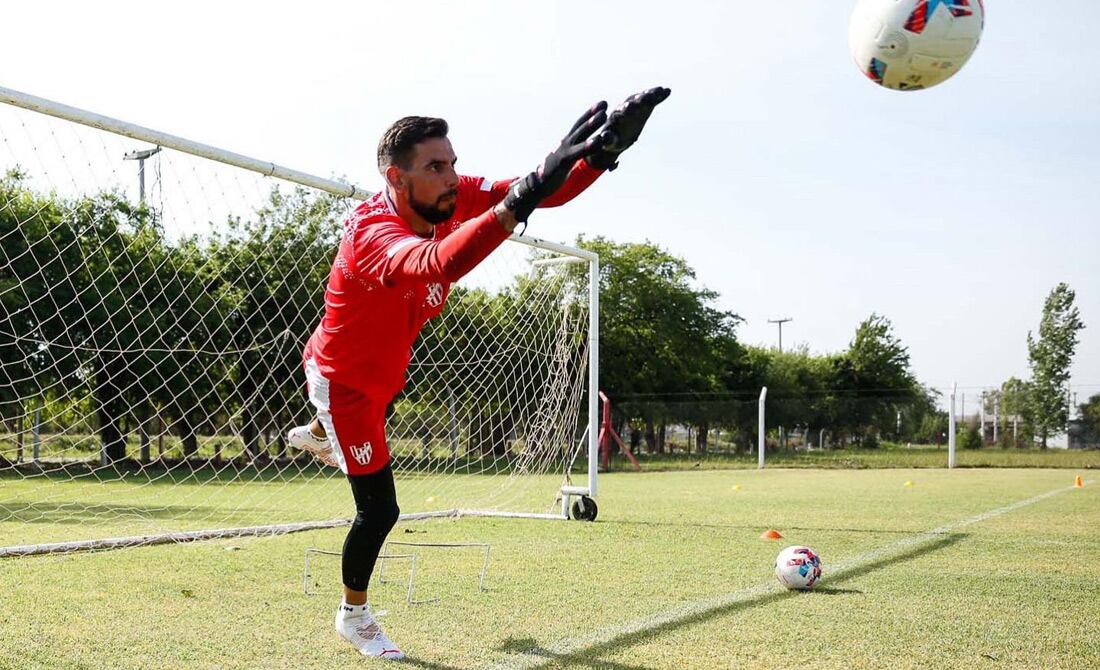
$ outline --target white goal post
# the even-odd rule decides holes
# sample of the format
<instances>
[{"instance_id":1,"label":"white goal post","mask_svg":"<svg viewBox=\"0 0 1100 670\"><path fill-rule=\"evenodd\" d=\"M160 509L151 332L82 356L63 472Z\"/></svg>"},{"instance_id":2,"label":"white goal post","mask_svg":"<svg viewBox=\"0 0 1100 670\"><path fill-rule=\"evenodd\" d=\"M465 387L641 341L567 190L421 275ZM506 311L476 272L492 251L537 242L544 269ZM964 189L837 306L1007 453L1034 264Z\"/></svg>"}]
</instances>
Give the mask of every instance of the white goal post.
<instances>
[{"instance_id":1,"label":"white goal post","mask_svg":"<svg viewBox=\"0 0 1100 670\"><path fill-rule=\"evenodd\" d=\"M340 220L369 191L16 91L0 87L0 371L0 556L292 532L347 523L351 505L342 474L290 449L282 438L288 425L309 419L302 376L293 359L316 321ZM571 499L596 497L598 463L599 259L591 252L527 236L515 235L457 286L442 317L426 328L414 351L409 386L388 422L403 519L469 515L568 519ZM131 158L141 158L141 192L134 198L135 167ZM572 473L586 457L582 481L574 483ZM145 162L153 175L146 195Z\"/></svg>"}]
</instances>

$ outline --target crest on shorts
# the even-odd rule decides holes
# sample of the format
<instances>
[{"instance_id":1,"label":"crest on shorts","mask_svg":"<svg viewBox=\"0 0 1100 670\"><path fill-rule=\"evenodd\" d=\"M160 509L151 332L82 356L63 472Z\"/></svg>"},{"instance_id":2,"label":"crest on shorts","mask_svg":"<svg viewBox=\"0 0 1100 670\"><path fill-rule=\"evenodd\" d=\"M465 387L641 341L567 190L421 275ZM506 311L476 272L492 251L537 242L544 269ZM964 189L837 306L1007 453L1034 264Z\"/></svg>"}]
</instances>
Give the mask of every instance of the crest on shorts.
<instances>
[{"instance_id":1,"label":"crest on shorts","mask_svg":"<svg viewBox=\"0 0 1100 670\"><path fill-rule=\"evenodd\" d=\"M349 450L350 450L352 456L359 465L364 466L370 462L372 455L372 446L369 441L360 446L352 445Z\"/></svg>"}]
</instances>

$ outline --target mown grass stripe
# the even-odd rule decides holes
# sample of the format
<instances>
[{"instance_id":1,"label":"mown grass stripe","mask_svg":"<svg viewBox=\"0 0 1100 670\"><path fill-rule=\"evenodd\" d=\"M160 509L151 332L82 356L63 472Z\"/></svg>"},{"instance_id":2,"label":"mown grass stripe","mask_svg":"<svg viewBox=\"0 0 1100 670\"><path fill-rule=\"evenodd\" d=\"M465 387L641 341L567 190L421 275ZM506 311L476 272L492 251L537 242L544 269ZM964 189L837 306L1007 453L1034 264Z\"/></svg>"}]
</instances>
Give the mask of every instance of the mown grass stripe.
<instances>
[{"instance_id":1,"label":"mown grass stripe","mask_svg":"<svg viewBox=\"0 0 1100 670\"><path fill-rule=\"evenodd\" d=\"M684 623L714 611L768 597L777 597L790 593L776 582L771 581L726 594L691 602L618 625L605 627L587 635L559 640L545 646L511 654L504 660L490 667L494 670L533 670L556 660L571 657L619 642L626 638L672 625ZM1014 511L1077 488L1073 485L1052 490L1035 496L958 520L918 534L912 535L875 550L854 557L827 571L826 575L832 581L839 580L883 559L924 543L943 539L958 530ZM1094 480L1085 480L1084 485L1091 485Z\"/></svg>"}]
</instances>

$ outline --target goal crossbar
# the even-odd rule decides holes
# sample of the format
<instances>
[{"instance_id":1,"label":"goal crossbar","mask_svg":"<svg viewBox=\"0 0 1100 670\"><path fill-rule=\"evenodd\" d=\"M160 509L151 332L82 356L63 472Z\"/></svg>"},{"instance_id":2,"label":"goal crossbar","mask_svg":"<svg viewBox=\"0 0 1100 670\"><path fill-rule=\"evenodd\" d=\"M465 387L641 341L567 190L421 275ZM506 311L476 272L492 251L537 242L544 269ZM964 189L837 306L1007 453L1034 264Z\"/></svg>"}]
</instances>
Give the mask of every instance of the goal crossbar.
<instances>
[{"instance_id":1,"label":"goal crossbar","mask_svg":"<svg viewBox=\"0 0 1100 670\"><path fill-rule=\"evenodd\" d=\"M0 102L31 111L43 114L192 155L316 189L338 196L364 200L374 195L372 191L349 183L328 179L266 161L257 159L135 124L8 88L0 87ZM598 255L593 252L525 235L513 234L510 239L523 242L530 246L591 261L598 261Z\"/></svg>"}]
</instances>

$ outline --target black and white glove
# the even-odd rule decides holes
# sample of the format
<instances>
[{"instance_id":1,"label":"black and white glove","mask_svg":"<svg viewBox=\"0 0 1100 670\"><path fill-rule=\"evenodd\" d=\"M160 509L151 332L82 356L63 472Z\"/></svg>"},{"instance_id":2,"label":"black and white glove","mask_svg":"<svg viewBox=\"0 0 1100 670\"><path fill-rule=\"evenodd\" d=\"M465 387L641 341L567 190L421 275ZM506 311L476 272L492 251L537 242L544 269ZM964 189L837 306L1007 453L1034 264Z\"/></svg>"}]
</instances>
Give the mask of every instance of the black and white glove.
<instances>
[{"instance_id":1,"label":"black and white glove","mask_svg":"<svg viewBox=\"0 0 1100 670\"><path fill-rule=\"evenodd\" d=\"M606 138L602 135L595 135L596 131L607 121L607 102L601 101L586 111L576 122L557 148L547 156L538 169L513 183L503 201L503 205L512 211L518 222L525 222L536 207L564 184L574 164L582 158L588 158L601 147Z\"/></svg>"},{"instance_id":2,"label":"black and white glove","mask_svg":"<svg viewBox=\"0 0 1100 670\"><path fill-rule=\"evenodd\" d=\"M671 90L663 87L656 87L630 96L621 105L611 112L605 125L601 130L600 137L604 138L600 150L587 157L588 164L596 169L609 170L615 169L620 154L635 143L655 107L669 97Z\"/></svg>"}]
</instances>

